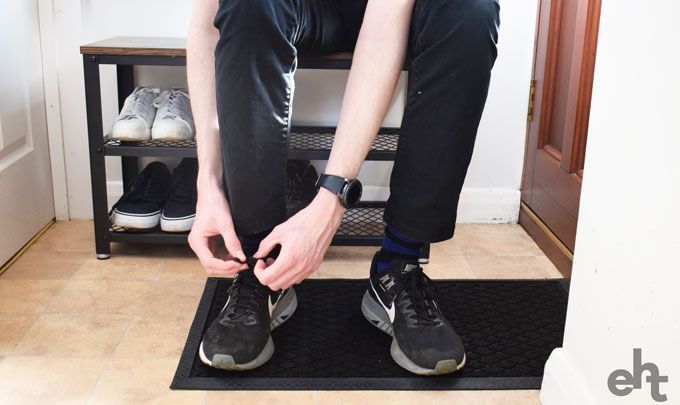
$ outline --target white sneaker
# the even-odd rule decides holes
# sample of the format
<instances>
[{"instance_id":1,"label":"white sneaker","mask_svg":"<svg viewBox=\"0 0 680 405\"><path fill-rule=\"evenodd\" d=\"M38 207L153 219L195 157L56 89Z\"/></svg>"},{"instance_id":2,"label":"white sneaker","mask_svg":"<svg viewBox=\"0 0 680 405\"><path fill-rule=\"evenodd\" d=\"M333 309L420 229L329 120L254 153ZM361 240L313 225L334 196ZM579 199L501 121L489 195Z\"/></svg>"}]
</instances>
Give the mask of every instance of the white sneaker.
<instances>
[{"instance_id":1,"label":"white sneaker","mask_svg":"<svg viewBox=\"0 0 680 405\"><path fill-rule=\"evenodd\" d=\"M112 126L111 134L111 138L126 141L142 141L151 139L151 129L156 113L156 108L153 103L160 93L160 88L153 88L137 87L126 99L122 109L117 119Z\"/></svg>"},{"instance_id":2,"label":"white sneaker","mask_svg":"<svg viewBox=\"0 0 680 405\"><path fill-rule=\"evenodd\" d=\"M173 88L162 92L153 103L158 109L152 126L151 135L153 139L176 140L184 140L193 139L195 130L194 123L191 111L189 96L186 90L177 88Z\"/></svg>"}]
</instances>

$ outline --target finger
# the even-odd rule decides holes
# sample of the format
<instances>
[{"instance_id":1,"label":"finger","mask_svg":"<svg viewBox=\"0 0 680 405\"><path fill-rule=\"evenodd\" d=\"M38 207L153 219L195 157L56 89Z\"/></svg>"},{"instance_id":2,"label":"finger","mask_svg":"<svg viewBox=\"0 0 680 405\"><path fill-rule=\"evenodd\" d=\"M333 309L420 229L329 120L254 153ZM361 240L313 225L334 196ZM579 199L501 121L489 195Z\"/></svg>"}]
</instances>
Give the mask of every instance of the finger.
<instances>
[{"instance_id":1,"label":"finger","mask_svg":"<svg viewBox=\"0 0 680 405\"><path fill-rule=\"evenodd\" d=\"M242 249L240 242L238 238L234 232L226 232L222 234L227 251L230 255L237 258L242 262L246 262L246 257Z\"/></svg>"},{"instance_id":2,"label":"finger","mask_svg":"<svg viewBox=\"0 0 680 405\"><path fill-rule=\"evenodd\" d=\"M270 258L266 258L266 264L265 261L261 259L257 260L254 269L254 273L255 275L262 284L265 284L260 280L261 276L266 269L274 263L274 259Z\"/></svg>"},{"instance_id":3,"label":"finger","mask_svg":"<svg viewBox=\"0 0 680 405\"><path fill-rule=\"evenodd\" d=\"M276 246L280 244L280 238L275 228L270 234L261 241L259 245L258 251L252 256L259 259L263 258L273 250Z\"/></svg>"},{"instance_id":4,"label":"finger","mask_svg":"<svg viewBox=\"0 0 680 405\"><path fill-rule=\"evenodd\" d=\"M257 260L257 261L254 267L254 273L257 278L260 279L260 275L264 273L262 272L269 266L262 260ZM261 279L260 282L262 282Z\"/></svg>"},{"instance_id":5,"label":"finger","mask_svg":"<svg viewBox=\"0 0 680 405\"><path fill-rule=\"evenodd\" d=\"M230 260L228 261L217 259L214 255L209 246L209 238L205 237L190 237L189 240L190 246L197 256L201 264L208 273L212 275L228 275L233 274L243 267L241 264Z\"/></svg>"},{"instance_id":6,"label":"finger","mask_svg":"<svg viewBox=\"0 0 680 405\"><path fill-rule=\"evenodd\" d=\"M270 287L272 282L280 277L283 272L290 267L290 260L284 255L286 254L281 254L273 263L265 268L260 267L259 275L257 276L261 283ZM262 259L258 261L264 263Z\"/></svg>"}]
</instances>

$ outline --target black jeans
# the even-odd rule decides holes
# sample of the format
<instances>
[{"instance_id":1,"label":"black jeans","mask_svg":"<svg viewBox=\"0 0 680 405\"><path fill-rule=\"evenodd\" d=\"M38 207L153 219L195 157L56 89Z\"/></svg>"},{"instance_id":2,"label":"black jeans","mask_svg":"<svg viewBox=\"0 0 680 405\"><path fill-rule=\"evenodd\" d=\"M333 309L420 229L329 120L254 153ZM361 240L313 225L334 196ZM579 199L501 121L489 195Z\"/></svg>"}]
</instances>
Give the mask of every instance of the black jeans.
<instances>
[{"instance_id":1,"label":"black jeans","mask_svg":"<svg viewBox=\"0 0 680 405\"><path fill-rule=\"evenodd\" d=\"M321 54L352 50L356 41L367 0L221 0L214 22L221 34L215 51L218 114L224 166L224 180L237 233L241 235L258 233L272 228L286 219L284 197L285 189L287 140L290 129L297 55ZM410 238L425 242L436 242L453 237L459 196L471 157L478 126L487 96L491 70L497 55L499 5L497 0L416 0L411 21L408 48L410 66L406 105L403 116L396 159L390 181L390 195L384 215L385 222L393 229Z\"/></svg>"}]
</instances>

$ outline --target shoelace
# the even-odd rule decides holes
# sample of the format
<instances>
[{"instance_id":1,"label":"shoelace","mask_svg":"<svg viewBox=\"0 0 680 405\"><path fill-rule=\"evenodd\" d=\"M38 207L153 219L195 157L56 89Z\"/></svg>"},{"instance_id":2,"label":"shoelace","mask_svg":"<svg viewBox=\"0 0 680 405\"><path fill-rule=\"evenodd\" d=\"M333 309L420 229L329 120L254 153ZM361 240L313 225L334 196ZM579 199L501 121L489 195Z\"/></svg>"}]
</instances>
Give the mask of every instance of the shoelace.
<instances>
[{"instance_id":1,"label":"shoelace","mask_svg":"<svg viewBox=\"0 0 680 405\"><path fill-rule=\"evenodd\" d=\"M255 281L248 277L242 277L236 280L230 288L229 295L232 297L228 307L225 316L229 321L241 322L249 322L255 314L261 303L255 298L267 299L267 295L264 289Z\"/></svg>"},{"instance_id":2,"label":"shoelace","mask_svg":"<svg viewBox=\"0 0 680 405\"><path fill-rule=\"evenodd\" d=\"M434 325L439 323L438 316L439 309L436 306L435 301L438 295L438 290L430 278L423 272L422 268L418 266L406 274L402 276L402 282L400 290L396 291L398 297L402 290L406 290L406 293L411 300L408 308L413 308L415 312L414 319L418 325Z\"/></svg>"},{"instance_id":3,"label":"shoelace","mask_svg":"<svg viewBox=\"0 0 680 405\"><path fill-rule=\"evenodd\" d=\"M132 97L128 98L124 107L124 116L131 118L136 118L136 114L141 110L146 107L142 102L143 97L142 96L147 93L154 94L154 95L158 93L158 89L152 88L143 87L139 87L132 93Z\"/></svg>"},{"instance_id":4,"label":"shoelace","mask_svg":"<svg viewBox=\"0 0 680 405\"><path fill-rule=\"evenodd\" d=\"M237 276L229 290L228 294L231 298L225 317L228 321L243 322L251 321L260 305L256 297L263 299L268 299L268 289L260 284L252 274L244 274L242 273ZM231 260L241 263L247 263L251 272L256 260L251 256L247 256L246 262L241 262L237 257Z\"/></svg>"},{"instance_id":5,"label":"shoelace","mask_svg":"<svg viewBox=\"0 0 680 405\"><path fill-rule=\"evenodd\" d=\"M173 89L164 90L153 102L154 107L158 108L160 113L162 107L166 107L162 111L164 116L160 118L167 119L165 118L185 120L180 115L180 111L181 109L177 103L178 97L182 96L188 98L189 96L187 92L182 89L173 88Z\"/></svg>"},{"instance_id":6,"label":"shoelace","mask_svg":"<svg viewBox=\"0 0 680 405\"><path fill-rule=\"evenodd\" d=\"M184 170L179 172L178 176L174 177L170 190L168 193L168 197L167 201L176 202L181 202L187 200L195 199L196 191L195 185L196 183L196 179L188 178L190 171L188 170Z\"/></svg>"},{"instance_id":7,"label":"shoelace","mask_svg":"<svg viewBox=\"0 0 680 405\"><path fill-rule=\"evenodd\" d=\"M162 204L166 196L161 183L152 181L146 181L143 188L140 189L141 176L137 176L132 180L129 191L123 194L119 201L125 200L128 196L133 195L134 197L132 203L143 201L150 201Z\"/></svg>"}]
</instances>

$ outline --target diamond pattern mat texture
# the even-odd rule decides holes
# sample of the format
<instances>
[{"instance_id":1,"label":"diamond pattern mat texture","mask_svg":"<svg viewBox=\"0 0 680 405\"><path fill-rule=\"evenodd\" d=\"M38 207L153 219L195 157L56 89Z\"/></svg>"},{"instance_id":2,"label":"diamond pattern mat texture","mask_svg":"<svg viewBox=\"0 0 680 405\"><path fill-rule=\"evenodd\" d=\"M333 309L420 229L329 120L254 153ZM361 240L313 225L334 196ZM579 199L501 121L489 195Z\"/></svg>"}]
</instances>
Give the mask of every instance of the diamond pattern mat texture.
<instances>
[{"instance_id":1,"label":"diamond pattern mat texture","mask_svg":"<svg viewBox=\"0 0 680 405\"><path fill-rule=\"evenodd\" d=\"M367 280L308 280L295 287L300 304L290 320L272 332L276 349L272 359L260 368L245 372L232 372L214 369L202 364L198 358L197 351L203 331L217 315L226 302L226 291L231 281L227 279L209 279L172 386L179 389L341 389L534 389L540 387L545 362L553 349L561 346L566 312L567 294L559 280L436 280L440 306L464 341L468 361L461 371L447 376L423 377L414 375L396 366L389 353L391 338L368 323L360 311L361 298L367 287Z\"/></svg>"}]
</instances>

